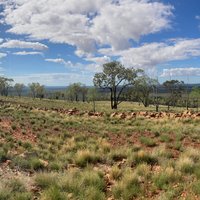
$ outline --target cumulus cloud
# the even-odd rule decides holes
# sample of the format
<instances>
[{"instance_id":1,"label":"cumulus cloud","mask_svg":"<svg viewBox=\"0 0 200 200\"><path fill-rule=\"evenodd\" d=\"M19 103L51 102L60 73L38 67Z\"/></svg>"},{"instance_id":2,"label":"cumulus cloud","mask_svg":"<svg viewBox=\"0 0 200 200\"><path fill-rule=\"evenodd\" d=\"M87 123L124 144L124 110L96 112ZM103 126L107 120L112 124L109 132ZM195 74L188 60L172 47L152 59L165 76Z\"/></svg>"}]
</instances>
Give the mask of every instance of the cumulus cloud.
<instances>
[{"instance_id":1,"label":"cumulus cloud","mask_svg":"<svg viewBox=\"0 0 200 200\"><path fill-rule=\"evenodd\" d=\"M139 40L141 36L146 35L153 33L159 32L160 30L165 29L170 27L169 22L169 16L171 15L171 11L172 7L164 5L160 3L150 3L147 1L135 1L126 0L118 2L120 3L116 4L108 4L101 9L101 13L93 20L92 33L97 36L98 41L102 44L110 44L113 48L118 49L125 49L130 46L129 40L132 39L135 41Z\"/></svg>"},{"instance_id":2,"label":"cumulus cloud","mask_svg":"<svg viewBox=\"0 0 200 200\"><path fill-rule=\"evenodd\" d=\"M123 49L130 46L129 40L133 40L138 41L141 36L155 33L170 27L170 18L172 15L172 6L164 4L160 2L153 2L149 0L68 0L59 0L55 1L49 0L39 0L35 1L19 0L10 0L5 4L5 8L3 12L4 16L4 23L11 26L8 32L19 34L27 34L30 38L40 40L47 39L52 42L59 43L65 43L76 46L78 54L79 52L93 53L100 46L105 44L117 49Z\"/></svg>"},{"instance_id":3,"label":"cumulus cloud","mask_svg":"<svg viewBox=\"0 0 200 200\"><path fill-rule=\"evenodd\" d=\"M200 16L198 15L194 17L198 20L200 20Z\"/></svg>"},{"instance_id":4,"label":"cumulus cloud","mask_svg":"<svg viewBox=\"0 0 200 200\"><path fill-rule=\"evenodd\" d=\"M86 74L80 73L81 74L73 73L44 73L42 74L32 74L20 76L16 76L10 77L17 83L23 83L27 85L30 83L34 82L38 82L41 84L48 86L53 86L57 85L62 86L66 86L75 81L73 80L78 80L83 83L88 84L88 80L92 80L92 76Z\"/></svg>"},{"instance_id":5,"label":"cumulus cloud","mask_svg":"<svg viewBox=\"0 0 200 200\"><path fill-rule=\"evenodd\" d=\"M48 58L50 59L45 59L45 61L50 62L62 64L66 66L72 66L72 65L71 61L65 61L65 60L61 58L52 59Z\"/></svg>"},{"instance_id":6,"label":"cumulus cloud","mask_svg":"<svg viewBox=\"0 0 200 200\"><path fill-rule=\"evenodd\" d=\"M103 61L108 60L108 57L104 56L106 57L96 57L88 58L88 61L93 62L89 64L77 63L73 63L70 61L65 61L65 60L61 58L51 59L45 59L45 61L50 62L61 64L65 66L66 67L70 67L72 72L81 73L87 72L85 73L92 72L100 72L102 68L102 64L106 62Z\"/></svg>"},{"instance_id":7,"label":"cumulus cloud","mask_svg":"<svg viewBox=\"0 0 200 200\"><path fill-rule=\"evenodd\" d=\"M0 59L7 56L7 54L5 53L0 53Z\"/></svg>"},{"instance_id":8,"label":"cumulus cloud","mask_svg":"<svg viewBox=\"0 0 200 200\"><path fill-rule=\"evenodd\" d=\"M85 60L96 63L100 65L102 65L103 64L111 61L111 58L107 56L102 56L100 57L89 57L85 58Z\"/></svg>"},{"instance_id":9,"label":"cumulus cloud","mask_svg":"<svg viewBox=\"0 0 200 200\"><path fill-rule=\"evenodd\" d=\"M199 28L200 30L200 16L198 15L194 17L199 21L198 29Z\"/></svg>"},{"instance_id":10,"label":"cumulus cloud","mask_svg":"<svg viewBox=\"0 0 200 200\"><path fill-rule=\"evenodd\" d=\"M6 70L2 67L0 67L0 72L4 72Z\"/></svg>"},{"instance_id":11,"label":"cumulus cloud","mask_svg":"<svg viewBox=\"0 0 200 200\"><path fill-rule=\"evenodd\" d=\"M15 52L12 54L17 55L23 56L30 55L43 55L43 53L41 52L34 51L36 52L32 51L34 52L23 51L19 51L21 52Z\"/></svg>"},{"instance_id":12,"label":"cumulus cloud","mask_svg":"<svg viewBox=\"0 0 200 200\"><path fill-rule=\"evenodd\" d=\"M30 42L19 40L9 40L5 42L0 45L0 48L12 48L27 49L41 50L45 50L49 48L45 45L41 43L37 42Z\"/></svg>"},{"instance_id":13,"label":"cumulus cloud","mask_svg":"<svg viewBox=\"0 0 200 200\"><path fill-rule=\"evenodd\" d=\"M163 71L161 75L161 77L177 76L200 76L200 68L195 68L191 67L189 68L175 68L167 69L163 69Z\"/></svg>"},{"instance_id":14,"label":"cumulus cloud","mask_svg":"<svg viewBox=\"0 0 200 200\"><path fill-rule=\"evenodd\" d=\"M126 66L130 67L131 66L137 68L150 69L154 68L158 65L168 62L172 61L189 59L190 58L200 56L200 39L176 39L172 40L160 43L152 43L144 44L141 46L121 51L116 51L110 48L100 49L99 52L105 55L115 56L119 56L119 60Z\"/></svg>"}]
</instances>

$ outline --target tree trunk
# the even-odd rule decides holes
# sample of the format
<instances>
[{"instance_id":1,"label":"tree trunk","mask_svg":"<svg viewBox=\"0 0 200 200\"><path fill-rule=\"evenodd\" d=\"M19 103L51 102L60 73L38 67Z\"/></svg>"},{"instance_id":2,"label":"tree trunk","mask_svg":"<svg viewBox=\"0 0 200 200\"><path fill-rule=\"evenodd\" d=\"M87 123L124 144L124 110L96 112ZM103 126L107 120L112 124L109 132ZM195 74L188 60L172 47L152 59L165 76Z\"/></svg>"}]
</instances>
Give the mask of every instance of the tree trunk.
<instances>
[{"instance_id":1,"label":"tree trunk","mask_svg":"<svg viewBox=\"0 0 200 200\"><path fill-rule=\"evenodd\" d=\"M168 112L170 108L169 102L168 103Z\"/></svg>"},{"instance_id":2,"label":"tree trunk","mask_svg":"<svg viewBox=\"0 0 200 200\"><path fill-rule=\"evenodd\" d=\"M110 98L111 104L111 109L113 109L113 92L111 88L110 90L111 94Z\"/></svg>"},{"instance_id":3,"label":"tree trunk","mask_svg":"<svg viewBox=\"0 0 200 200\"><path fill-rule=\"evenodd\" d=\"M93 101L93 112L96 112L96 108L95 101Z\"/></svg>"},{"instance_id":4,"label":"tree trunk","mask_svg":"<svg viewBox=\"0 0 200 200\"><path fill-rule=\"evenodd\" d=\"M116 100L115 102L114 100L114 104L112 109L117 109L117 105L118 105Z\"/></svg>"},{"instance_id":5,"label":"tree trunk","mask_svg":"<svg viewBox=\"0 0 200 200\"><path fill-rule=\"evenodd\" d=\"M149 103L147 98L145 98L144 101L144 106L147 107L149 106Z\"/></svg>"},{"instance_id":6,"label":"tree trunk","mask_svg":"<svg viewBox=\"0 0 200 200\"><path fill-rule=\"evenodd\" d=\"M82 101L85 102L85 94L82 94Z\"/></svg>"},{"instance_id":7,"label":"tree trunk","mask_svg":"<svg viewBox=\"0 0 200 200\"><path fill-rule=\"evenodd\" d=\"M76 93L75 100L76 98L76 102L78 102L78 95Z\"/></svg>"}]
</instances>

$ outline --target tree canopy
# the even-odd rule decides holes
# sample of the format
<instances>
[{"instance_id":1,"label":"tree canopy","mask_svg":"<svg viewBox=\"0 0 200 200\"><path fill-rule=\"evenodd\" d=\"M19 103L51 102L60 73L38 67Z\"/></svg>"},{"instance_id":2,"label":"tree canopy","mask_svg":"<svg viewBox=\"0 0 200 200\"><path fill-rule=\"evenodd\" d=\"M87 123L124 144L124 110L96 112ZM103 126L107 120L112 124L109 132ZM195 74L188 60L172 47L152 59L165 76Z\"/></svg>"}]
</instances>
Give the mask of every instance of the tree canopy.
<instances>
[{"instance_id":1,"label":"tree canopy","mask_svg":"<svg viewBox=\"0 0 200 200\"><path fill-rule=\"evenodd\" d=\"M131 89L131 90L133 94L136 98L137 99L146 107L150 105L149 104L150 93L153 92L158 84L158 81L147 76L148 75L142 75L144 76L140 76L136 81L135 84Z\"/></svg>"},{"instance_id":2,"label":"tree canopy","mask_svg":"<svg viewBox=\"0 0 200 200\"><path fill-rule=\"evenodd\" d=\"M40 83L32 83L28 85L30 86L29 87L33 98L37 98L35 97L39 98L43 98L44 96L45 90L44 86L39 84Z\"/></svg>"},{"instance_id":3,"label":"tree canopy","mask_svg":"<svg viewBox=\"0 0 200 200\"><path fill-rule=\"evenodd\" d=\"M4 77L0 77L0 94L3 96L7 96L8 95L8 91L11 86L11 83L15 80L8 78Z\"/></svg>"},{"instance_id":4,"label":"tree canopy","mask_svg":"<svg viewBox=\"0 0 200 200\"><path fill-rule=\"evenodd\" d=\"M111 108L113 109L117 109L117 107L122 101L120 98L125 88L127 87L135 84L135 81L138 76L139 72L140 73L144 71L140 69L126 68L119 62L115 61L111 62L110 62L103 65L103 72L99 73L96 73L93 80L94 85L101 88L110 90L110 94Z\"/></svg>"}]
</instances>

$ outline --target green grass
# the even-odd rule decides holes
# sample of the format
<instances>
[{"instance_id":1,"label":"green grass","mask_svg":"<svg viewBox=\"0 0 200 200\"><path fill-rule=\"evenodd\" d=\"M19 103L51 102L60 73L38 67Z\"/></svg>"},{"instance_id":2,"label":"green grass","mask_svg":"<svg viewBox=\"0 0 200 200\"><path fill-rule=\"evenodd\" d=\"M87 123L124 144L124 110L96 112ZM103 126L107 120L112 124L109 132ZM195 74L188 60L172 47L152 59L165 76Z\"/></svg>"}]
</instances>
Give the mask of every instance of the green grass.
<instances>
[{"instance_id":1,"label":"green grass","mask_svg":"<svg viewBox=\"0 0 200 200\"><path fill-rule=\"evenodd\" d=\"M141 138L140 136L140 142L145 145L149 147L153 147L156 146L156 142L152 139L151 138L142 136Z\"/></svg>"},{"instance_id":2,"label":"green grass","mask_svg":"<svg viewBox=\"0 0 200 200\"><path fill-rule=\"evenodd\" d=\"M104 117L90 117L84 112L90 110L90 103L72 103L63 101L43 100L24 98L1 98L10 102L1 106L0 115L0 166L3 170L0 185L0 199L19 200L39 199L40 200L87 199L91 200L112 198L121 200L138 199L181 199L182 191L187 191L187 199L194 199L195 195L200 198L199 186L200 174L200 156L199 145L200 141L199 128L200 119L150 119L142 117L126 119L112 118L109 102L97 102L97 111L105 112ZM144 108L134 103L126 102L120 105L118 112L145 110L153 111L154 107ZM75 107L81 111L79 116L71 116L54 110L59 109L70 109ZM23 105L19 108L18 104Z\"/></svg>"}]
</instances>

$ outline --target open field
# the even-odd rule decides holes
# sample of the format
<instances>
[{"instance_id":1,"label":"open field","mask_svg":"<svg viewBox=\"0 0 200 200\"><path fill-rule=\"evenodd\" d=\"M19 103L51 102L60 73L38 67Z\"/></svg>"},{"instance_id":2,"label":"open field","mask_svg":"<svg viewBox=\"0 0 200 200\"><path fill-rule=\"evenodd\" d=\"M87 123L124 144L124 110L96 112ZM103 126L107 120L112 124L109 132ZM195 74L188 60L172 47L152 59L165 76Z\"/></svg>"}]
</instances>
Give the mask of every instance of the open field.
<instances>
[{"instance_id":1,"label":"open field","mask_svg":"<svg viewBox=\"0 0 200 200\"><path fill-rule=\"evenodd\" d=\"M30 97L25 97L21 98L17 97L0 97L0 102L2 101L4 102L11 103L15 105L20 105L18 104L30 107L53 109L52 108L58 109L60 108L65 109L69 109L76 108L82 111L92 111L93 109L93 104L92 102L88 103L87 102L83 103L82 101L77 102L73 102L61 100L57 100L43 99L42 100L29 98ZM142 111L155 111L155 108L156 109L154 105L150 105L150 106L145 108L143 105L135 102L122 102L119 106L117 111L120 112ZM109 114L113 112L113 111L110 106L110 102L108 101L96 101L96 111L101 112L109 113ZM186 107L172 107L171 105L170 110L172 112L181 112L185 111ZM159 111L166 111L168 110L167 106L163 105L159 105ZM190 108L190 110L197 111L197 108Z\"/></svg>"},{"instance_id":2,"label":"open field","mask_svg":"<svg viewBox=\"0 0 200 200\"><path fill-rule=\"evenodd\" d=\"M122 103L117 113L112 114L109 102L97 102L97 113L86 112L92 110L92 103L68 103L63 101L43 100L34 100L27 98L2 98L0 102L0 187L0 200L30 200L34 199L49 200L66 200L70 199L91 200L110 200L155 199L159 200L178 199L200 199L200 118L199 113L187 112L180 114L168 114L164 112L158 116L151 112L144 112L156 110L153 106L149 108L145 108L134 103ZM174 108L174 112L183 111L183 108ZM167 107L161 107L162 112ZM136 112L143 110L140 114Z\"/></svg>"}]
</instances>

